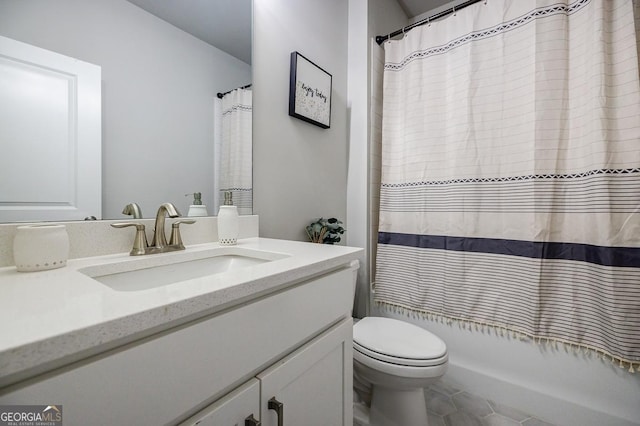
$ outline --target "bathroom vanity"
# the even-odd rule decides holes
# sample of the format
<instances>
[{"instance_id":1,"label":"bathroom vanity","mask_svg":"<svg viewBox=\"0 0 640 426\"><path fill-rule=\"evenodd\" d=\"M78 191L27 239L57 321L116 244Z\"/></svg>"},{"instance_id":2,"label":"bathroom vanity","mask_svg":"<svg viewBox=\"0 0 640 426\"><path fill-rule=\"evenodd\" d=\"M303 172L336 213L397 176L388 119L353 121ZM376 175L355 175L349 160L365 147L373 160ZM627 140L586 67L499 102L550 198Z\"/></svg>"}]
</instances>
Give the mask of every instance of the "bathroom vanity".
<instances>
[{"instance_id":1,"label":"bathroom vanity","mask_svg":"<svg viewBox=\"0 0 640 426\"><path fill-rule=\"evenodd\" d=\"M235 247L220 247L216 242L191 246L186 251L134 258L121 254L69 260L67 268L22 275L12 267L0 268L0 404L30 404L63 405L64 425L102 424L107 425L137 424L240 425L350 425L352 421L352 325L353 281L362 249L247 237ZM158 284L127 287L126 282L153 280ZM214 267L208 259L229 259Z\"/></svg>"}]
</instances>

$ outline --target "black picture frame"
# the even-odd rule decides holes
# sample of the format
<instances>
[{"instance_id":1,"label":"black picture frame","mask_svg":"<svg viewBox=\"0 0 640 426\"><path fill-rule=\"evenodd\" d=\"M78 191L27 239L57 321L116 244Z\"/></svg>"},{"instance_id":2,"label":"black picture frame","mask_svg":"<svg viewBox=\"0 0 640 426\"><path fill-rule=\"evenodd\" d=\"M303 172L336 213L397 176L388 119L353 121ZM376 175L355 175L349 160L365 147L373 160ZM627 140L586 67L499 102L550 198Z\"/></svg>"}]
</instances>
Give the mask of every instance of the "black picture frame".
<instances>
[{"instance_id":1,"label":"black picture frame","mask_svg":"<svg viewBox=\"0 0 640 426\"><path fill-rule=\"evenodd\" d=\"M330 128L331 116L331 105L332 75L296 51L291 53L290 76L289 107L289 115L318 126L325 129Z\"/></svg>"}]
</instances>

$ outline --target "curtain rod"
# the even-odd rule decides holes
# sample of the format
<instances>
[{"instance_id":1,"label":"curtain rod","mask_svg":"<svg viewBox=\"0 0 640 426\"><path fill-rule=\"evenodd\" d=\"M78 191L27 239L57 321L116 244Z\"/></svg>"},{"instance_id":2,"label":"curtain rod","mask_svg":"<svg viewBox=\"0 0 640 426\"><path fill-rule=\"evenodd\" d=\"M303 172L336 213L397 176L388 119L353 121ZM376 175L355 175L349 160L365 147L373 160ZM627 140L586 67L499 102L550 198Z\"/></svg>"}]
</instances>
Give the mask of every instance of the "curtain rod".
<instances>
[{"instance_id":1,"label":"curtain rod","mask_svg":"<svg viewBox=\"0 0 640 426\"><path fill-rule=\"evenodd\" d=\"M217 97L220 99L222 99L224 96L225 95L233 91L238 89L234 89L223 93L217 93ZM252 84L250 84L237 88L240 89L246 89L252 86Z\"/></svg>"},{"instance_id":2,"label":"curtain rod","mask_svg":"<svg viewBox=\"0 0 640 426\"><path fill-rule=\"evenodd\" d=\"M407 26L393 32L387 35L381 36L376 36L376 41L378 45L381 45L382 43L390 38L400 35L411 29L428 23L434 20L438 19L455 12L466 7L483 0L468 0L456 6L433 15Z\"/></svg>"}]
</instances>

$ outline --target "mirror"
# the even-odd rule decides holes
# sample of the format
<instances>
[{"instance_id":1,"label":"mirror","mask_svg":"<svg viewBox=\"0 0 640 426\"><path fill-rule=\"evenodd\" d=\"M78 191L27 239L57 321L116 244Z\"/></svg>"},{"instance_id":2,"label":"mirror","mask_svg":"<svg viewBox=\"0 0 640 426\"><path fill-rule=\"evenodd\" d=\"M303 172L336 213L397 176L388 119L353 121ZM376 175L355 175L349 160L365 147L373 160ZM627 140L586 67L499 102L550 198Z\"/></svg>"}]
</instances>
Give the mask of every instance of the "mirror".
<instances>
[{"instance_id":1,"label":"mirror","mask_svg":"<svg viewBox=\"0 0 640 426\"><path fill-rule=\"evenodd\" d=\"M210 216L217 213L217 203L215 159L216 111L221 108L217 95L251 83L251 0L59 0L52 2L45 0L3 0L0 4L0 35L102 67L102 113L102 211L94 215L106 219L127 219L122 210L127 204L135 202L140 206L144 217L154 217L158 206L165 201L173 202L185 216L194 197L184 195L199 192Z\"/></svg>"}]
</instances>

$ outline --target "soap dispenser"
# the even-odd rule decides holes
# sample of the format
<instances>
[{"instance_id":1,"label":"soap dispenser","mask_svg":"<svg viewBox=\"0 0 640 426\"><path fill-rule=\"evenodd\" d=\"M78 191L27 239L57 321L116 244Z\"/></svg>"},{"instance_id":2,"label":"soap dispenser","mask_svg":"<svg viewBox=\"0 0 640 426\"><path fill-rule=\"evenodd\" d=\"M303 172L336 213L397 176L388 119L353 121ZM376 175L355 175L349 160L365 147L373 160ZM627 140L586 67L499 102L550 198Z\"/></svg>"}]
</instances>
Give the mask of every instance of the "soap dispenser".
<instances>
[{"instance_id":1,"label":"soap dispenser","mask_svg":"<svg viewBox=\"0 0 640 426\"><path fill-rule=\"evenodd\" d=\"M190 205L187 216L191 217L195 217L208 216L206 205L203 205L201 199L201 195L200 191L192 194L186 194L185 196L193 195L194 199L192 205Z\"/></svg>"},{"instance_id":2,"label":"soap dispenser","mask_svg":"<svg viewBox=\"0 0 640 426\"><path fill-rule=\"evenodd\" d=\"M239 233L239 216L237 211L237 207L233 205L232 194L230 191L224 191L224 205L220 206L217 220L218 224L218 229L219 245L233 245L237 244L237 240Z\"/></svg>"}]
</instances>

